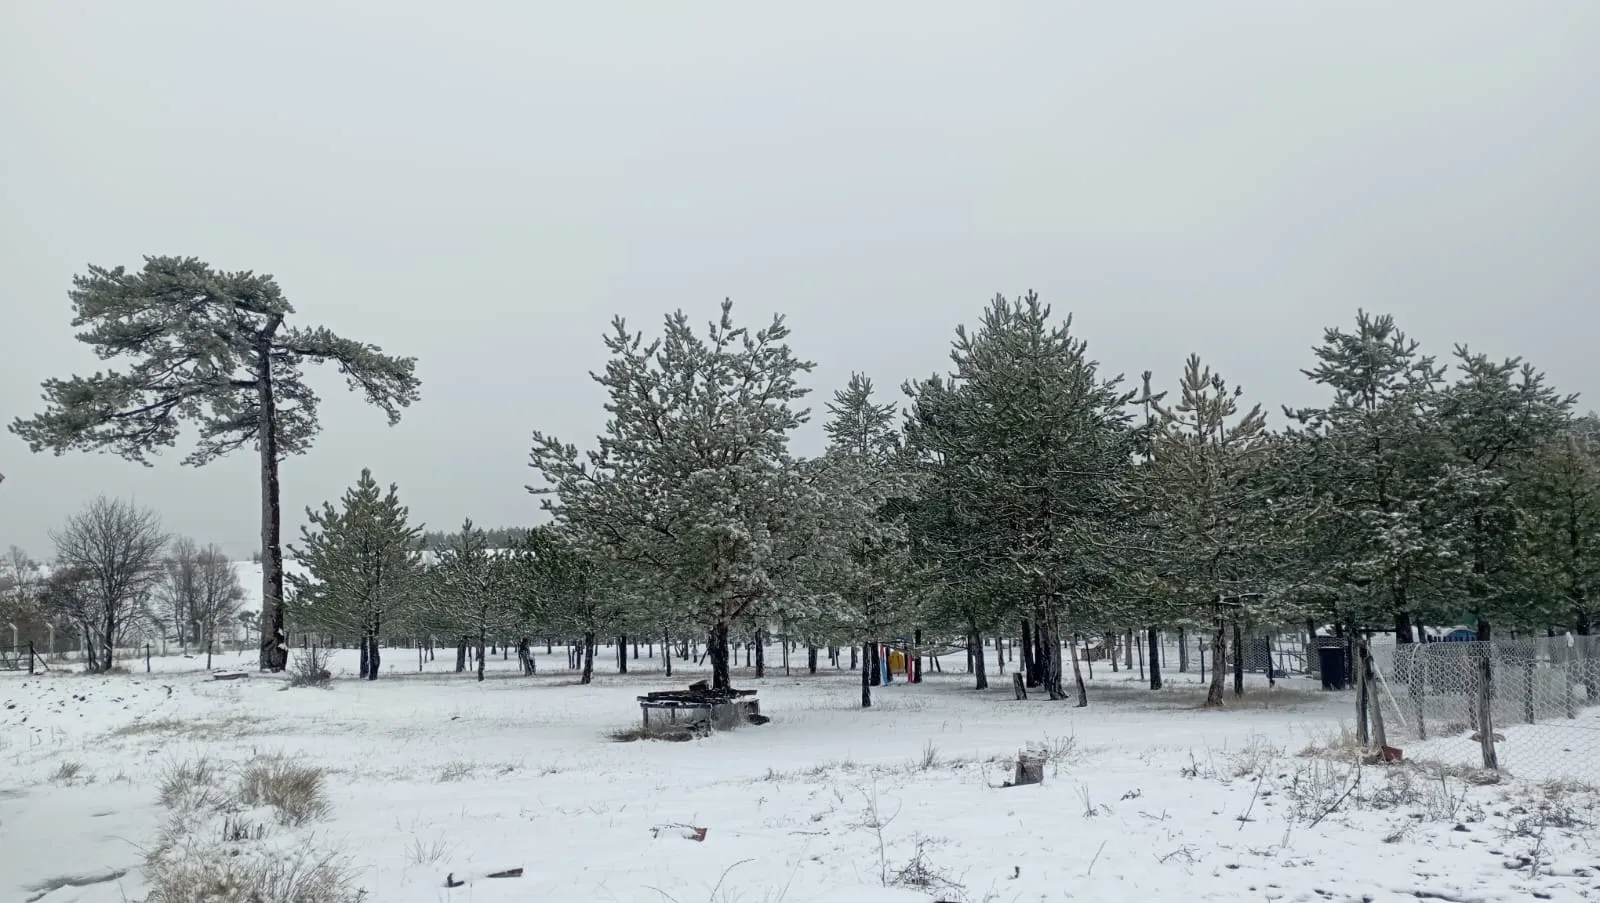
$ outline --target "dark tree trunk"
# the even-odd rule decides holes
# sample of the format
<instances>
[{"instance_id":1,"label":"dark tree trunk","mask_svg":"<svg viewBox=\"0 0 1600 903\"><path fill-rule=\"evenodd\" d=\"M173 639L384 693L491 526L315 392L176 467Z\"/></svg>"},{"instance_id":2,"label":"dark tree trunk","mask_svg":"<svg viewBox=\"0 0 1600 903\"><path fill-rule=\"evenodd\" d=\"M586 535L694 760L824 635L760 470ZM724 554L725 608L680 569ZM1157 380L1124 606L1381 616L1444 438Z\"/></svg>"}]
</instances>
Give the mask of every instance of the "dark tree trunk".
<instances>
[{"instance_id":1,"label":"dark tree trunk","mask_svg":"<svg viewBox=\"0 0 1600 903\"><path fill-rule=\"evenodd\" d=\"M874 663L874 645L870 641L863 644L861 679L861 706L866 709L872 706L872 686L876 684L878 675Z\"/></svg>"},{"instance_id":2,"label":"dark tree trunk","mask_svg":"<svg viewBox=\"0 0 1600 903\"><path fill-rule=\"evenodd\" d=\"M912 683L921 683L923 679L923 658L921 654L922 640L922 631L918 628L914 633L913 641L916 646L916 655L914 659L913 672L911 680Z\"/></svg>"},{"instance_id":3,"label":"dark tree trunk","mask_svg":"<svg viewBox=\"0 0 1600 903\"><path fill-rule=\"evenodd\" d=\"M618 655L618 674L628 674L628 639L624 634L618 637L617 645Z\"/></svg>"},{"instance_id":4,"label":"dark tree trunk","mask_svg":"<svg viewBox=\"0 0 1600 903\"><path fill-rule=\"evenodd\" d=\"M359 645L359 668L358 675L359 679L364 680L368 679L371 669L369 658L370 647L367 640L364 636Z\"/></svg>"},{"instance_id":5,"label":"dark tree trunk","mask_svg":"<svg viewBox=\"0 0 1600 903\"><path fill-rule=\"evenodd\" d=\"M379 678L381 659L379 636L381 622L379 616L374 615L366 640L369 647L368 658L368 680L374 680Z\"/></svg>"},{"instance_id":6,"label":"dark tree trunk","mask_svg":"<svg viewBox=\"0 0 1600 903\"><path fill-rule=\"evenodd\" d=\"M1187 634L1185 628L1179 627L1177 632L1179 667L1179 673L1187 673L1189 670L1189 654L1187 644Z\"/></svg>"},{"instance_id":7,"label":"dark tree trunk","mask_svg":"<svg viewBox=\"0 0 1600 903\"><path fill-rule=\"evenodd\" d=\"M1159 635L1157 628L1153 626L1148 628L1147 635L1150 686L1151 690L1161 690L1163 685L1161 673L1160 660Z\"/></svg>"},{"instance_id":8,"label":"dark tree trunk","mask_svg":"<svg viewBox=\"0 0 1600 903\"><path fill-rule=\"evenodd\" d=\"M721 690L731 689L729 626L725 621L719 621L710 628L707 641L707 653L712 665L712 689Z\"/></svg>"},{"instance_id":9,"label":"dark tree trunk","mask_svg":"<svg viewBox=\"0 0 1600 903\"><path fill-rule=\"evenodd\" d=\"M1087 689L1078 654L1076 638L1070 641L1070 654L1078 698L1076 707L1087 707L1088 703Z\"/></svg>"},{"instance_id":10,"label":"dark tree trunk","mask_svg":"<svg viewBox=\"0 0 1600 903\"><path fill-rule=\"evenodd\" d=\"M1035 620L1036 666L1039 671L1040 682L1046 689L1050 699L1054 701L1065 698L1063 683L1062 646L1053 615L1040 610Z\"/></svg>"},{"instance_id":11,"label":"dark tree trunk","mask_svg":"<svg viewBox=\"0 0 1600 903\"><path fill-rule=\"evenodd\" d=\"M754 640L755 676L759 680L765 677L765 660L764 655L765 639L764 632L759 628L755 631Z\"/></svg>"},{"instance_id":12,"label":"dark tree trunk","mask_svg":"<svg viewBox=\"0 0 1600 903\"><path fill-rule=\"evenodd\" d=\"M982 651L982 634L975 631L969 636L969 654L974 664L975 682L975 690L987 690L989 685L985 669L985 661Z\"/></svg>"},{"instance_id":13,"label":"dark tree trunk","mask_svg":"<svg viewBox=\"0 0 1600 903\"><path fill-rule=\"evenodd\" d=\"M1244 653L1240 620L1237 614L1232 620L1233 670L1233 692L1236 697L1242 697L1244 693Z\"/></svg>"},{"instance_id":14,"label":"dark tree trunk","mask_svg":"<svg viewBox=\"0 0 1600 903\"><path fill-rule=\"evenodd\" d=\"M1394 617L1396 644L1409 644L1414 642L1415 638L1411 619L1408 613L1403 610L1395 611ZM1402 591L1397 590L1397 594Z\"/></svg>"},{"instance_id":15,"label":"dark tree trunk","mask_svg":"<svg viewBox=\"0 0 1600 903\"><path fill-rule=\"evenodd\" d=\"M880 655L880 650L877 643L867 643L864 647L864 661L870 675L871 685L878 686L882 684L882 677Z\"/></svg>"},{"instance_id":16,"label":"dark tree trunk","mask_svg":"<svg viewBox=\"0 0 1600 903\"><path fill-rule=\"evenodd\" d=\"M1036 608L1033 618L1033 623L1031 643L1029 643L1034 672L1032 678L1034 686L1042 686L1048 684L1048 665L1049 657L1048 642L1044 635L1046 631L1041 612Z\"/></svg>"},{"instance_id":17,"label":"dark tree trunk","mask_svg":"<svg viewBox=\"0 0 1600 903\"><path fill-rule=\"evenodd\" d=\"M662 657L665 668L665 674L668 678L672 676L672 649L671 644L670 629L664 628L663 635L663 653Z\"/></svg>"},{"instance_id":18,"label":"dark tree trunk","mask_svg":"<svg viewBox=\"0 0 1600 903\"><path fill-rule=\"evenodd\" d=\"M1022 669L1026 687L1031 688L1039 686L1040 678L1034 638L1029 619L1023 618L1020 623L1020 629L1022 652Z\"/></svg>"},{"instance_id":19,"label":"dark tree trunk","mask_svg":"<svg viewBox=\"0 0 1600 903\"><path fill-rule=\"evenodd\" d=\"M807 666L809 674L815 675L818 670L818 648L814 645L809 645L807 653Z\"/></svg>"},{"instance_id":20,"label":"dark tree trunk","mask_svg":"<svg viewBox=\"0 0 1600 903\"><path fill-rule=\"evenodd\" d=\"M586 684L592 683L594 670L594 658L596 647L596 637L593 631L585 632L583 639L582 664L582 673L579 683Z\"/></svg>"},{"instance_id":21,"label":"dark tree trunk","mask_svg":"<svg viewBox=\"0 0 1600 903\"><path fill-rule=\"evenodd\" d=\"M287 667L287 647L285 629L283 561L281 541L281 500L275 427L276 423L275 394L271 370L272 337L282 319L274 315L264 327L257 339L256 384L259 411L257 441L259 449L262 486L261 534L263 573L263 601L260 622L260 645L259 666L261 671L280 672Z\"/></svg>"},{"instance_id":22,"label":"dark tree trunk","mask_svg":"<svg viewBox=\"0 0 1600 903\"><path fill-rule=\"evenodd\" d=\"M1225 669L1226 653L1226 625L1216 605L1214 604L1215 613L1212 640L1212 665L1208 693L1205 703L1205 707L1221 707L1224 700L1226 673Z\"/></svg>"},{"instance_id":23,"label":"dark tree trunk","mask_svg":"<svg viewBox=\"0 0 1600 903\"><path fill-rule=\"evenodd\" d=\"M486 629L480 626L476 649L477 660L476 665L476 675L477 681L481 682L485 681L486 658L485 652L487 639L486 636Z\"/></svg>"},{"instance_id":24,"label":"dark tree trunk","mask_svg":"<svg viewBox=\"0 0 1600 903\"><path fill-rule=\"evenodd\" d=\"M456 652L457 654L455 672L462 673L467 670L468 662L468 647L469 641L467 637L463 636L458 640Z\"/></svg>"}]
</instances>

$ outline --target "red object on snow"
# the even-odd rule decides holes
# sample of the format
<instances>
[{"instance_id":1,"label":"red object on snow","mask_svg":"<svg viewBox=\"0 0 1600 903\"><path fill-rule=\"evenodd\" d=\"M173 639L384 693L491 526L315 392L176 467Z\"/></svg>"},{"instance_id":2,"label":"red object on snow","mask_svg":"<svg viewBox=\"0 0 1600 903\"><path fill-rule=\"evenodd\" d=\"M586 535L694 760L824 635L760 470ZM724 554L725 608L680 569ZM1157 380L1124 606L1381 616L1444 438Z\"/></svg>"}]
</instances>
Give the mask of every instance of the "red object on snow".
<instances>
[{"instance_id":1,"label":"red object on snow","mask_svg":"<svg viewBox=\"0 0 1600 903\"><path fill-rule=\"evenodd\" d=\"M1403 754L1401 749L1385 745L1380 750L1381 760L1388 762L1399 762L1403 760Z\"/></svg>"}]
</instances>

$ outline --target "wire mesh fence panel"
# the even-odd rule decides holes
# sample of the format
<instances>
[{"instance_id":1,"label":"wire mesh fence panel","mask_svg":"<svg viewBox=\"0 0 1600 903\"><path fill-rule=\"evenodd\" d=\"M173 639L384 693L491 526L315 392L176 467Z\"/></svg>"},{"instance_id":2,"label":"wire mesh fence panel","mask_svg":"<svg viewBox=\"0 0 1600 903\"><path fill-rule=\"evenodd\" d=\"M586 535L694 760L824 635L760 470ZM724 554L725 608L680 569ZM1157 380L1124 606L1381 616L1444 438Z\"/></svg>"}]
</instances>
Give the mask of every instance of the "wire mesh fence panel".
<instances>
[{"instance_id":1,"label":"wire mesh fence panel","mask_svg":"<svg viewBox=\"0 0 1600 903\"><path fill-rule=\"evenodd\" d=\"M1386 728L1391 745L1404 743L1407 757L1473 767L1497 767L1521 777L1539 780L1571 780L1600 785L1600 637L1567 637L1415 644L1372 648Z\"/></svg>"}]
</instances>

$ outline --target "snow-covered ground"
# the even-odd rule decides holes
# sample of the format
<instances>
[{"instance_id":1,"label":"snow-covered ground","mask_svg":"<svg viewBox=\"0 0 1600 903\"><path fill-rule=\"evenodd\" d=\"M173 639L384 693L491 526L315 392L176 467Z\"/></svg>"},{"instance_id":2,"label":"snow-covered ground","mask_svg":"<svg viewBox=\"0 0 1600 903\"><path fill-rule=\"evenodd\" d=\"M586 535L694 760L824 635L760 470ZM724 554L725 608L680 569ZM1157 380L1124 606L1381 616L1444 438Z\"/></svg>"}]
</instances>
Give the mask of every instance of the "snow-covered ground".
<instances>
[{"instance_id":1,"label":"snow-covered ground","mask_svg":"<svg viewBox=\"0 0 1600 903\"><path fill-rule=\"evenodd\" d=\"M325 769L329 814L294 827L261 820L266 838L228 841L237 846L308 843L342 852L373 903L445 901L850 901L847 889L921 883L905 900L1195 899L1496 901L1600 898L1593 793L1512 783L1479 786L1414 765L1360 767L1300 753L1337 737L1351 697L1317 692L1307 679L1282 681L1276 692L1252 684L1244 704L1203 712L1194 674L1157 694L1100 667L1087 709L1035 699L1014 701L1006 677L987 693L974 692L965 673L933 674L924 684L877 687L875 707L861 711L854 674L739 676L735 683L758 689L769 724L688 742L613 742L609 732L638 723L637 693L685 684L699 669L679 667L670 682L643 658L623 677L603 649L594 685L578 686L559 647L530 679L496 655L485 683L451 672L452 651L417 673L415 652L390 651L382 681L339 680L328 690L290 689L276 676L212 681L192 658L157 659L149 676L0 675L0 900L119 903L147 893L140 866L172 815L157 799L162 780L177 764L205 759L228 770L276 756ZM1019 747L1041 743L1054 755L1042 786L1003 788ZM486 879L484 873L521 867L521 878ZM685 838L683 826L707 828L703 842ZM468 882L447 890L448 873Z\"/></svg>"}]
</instances>

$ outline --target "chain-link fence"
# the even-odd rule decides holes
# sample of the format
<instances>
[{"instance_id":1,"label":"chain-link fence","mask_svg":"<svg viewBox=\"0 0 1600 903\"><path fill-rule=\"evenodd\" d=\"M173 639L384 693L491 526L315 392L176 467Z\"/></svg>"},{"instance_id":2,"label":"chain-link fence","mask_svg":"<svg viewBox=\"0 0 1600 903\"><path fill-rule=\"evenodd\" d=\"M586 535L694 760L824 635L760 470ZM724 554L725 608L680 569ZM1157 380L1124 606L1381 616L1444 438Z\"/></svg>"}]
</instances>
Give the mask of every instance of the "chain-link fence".
<instances>
[{"instance_id":1,"label":"chain-link fence","mask_svg":"<svg viewBox=\"0 0 1600 903\"><path fill-rule=\"evenodd\" d=\"M1411 644L1371 648L1379 680L1378 694L1390 745L1404 744L1406 756L1466 766L1503 769L1524 778L1600 783L1600 636Z\"/></svg>"}]
</instances>

